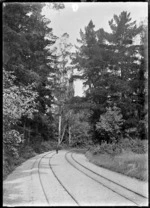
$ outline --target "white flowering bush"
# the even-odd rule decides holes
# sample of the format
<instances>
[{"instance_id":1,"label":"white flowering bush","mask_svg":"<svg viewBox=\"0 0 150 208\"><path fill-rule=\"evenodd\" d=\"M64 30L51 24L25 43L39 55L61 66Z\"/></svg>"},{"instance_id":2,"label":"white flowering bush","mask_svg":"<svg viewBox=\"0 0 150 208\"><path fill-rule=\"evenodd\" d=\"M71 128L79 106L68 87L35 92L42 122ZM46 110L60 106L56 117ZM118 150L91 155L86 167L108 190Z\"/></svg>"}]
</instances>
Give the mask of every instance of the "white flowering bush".
<instances>
[{"instance_id":1,"label":"white flowering bush","mask_svg":"<svg viewBox=\"0 0 150 208\"><path fill-rule=\"evenodd\" d=\"M30 85L26 87L24 86L17 86L14 84L15 78L15 77L12 72L8 72L4 70L3 77L3 136L4 152L8 157L4 157L7 161L7 158L10 157L17 158L19 157L18 150L19 145L24 142L23 141L23 134L20 134L16 129L15 131L14 126L23 115L27 115L28 117L32 118L33 112L37 111L36 106L35 100L37 96L37 93L33 91L34 84Z\"/></svg>"},{"instance_id":2,"label":"white flowering bush","mask_svg":"<svg viewBox=\"0 0 150 208\"><path fill-rule=\"evenodd\" d=\"M15 81L15 76L14 76L9 72L4 71L4 79L3 98L3 116L4 122L8 122L7 125L15 124L16 121L21 118L22 115L27 115L28 117L32 117L32 113L36 111L36 105L34 101L37 96L37 92L35 92L32 90L33 86L33 84L26 87L21 86L19 87L13 84L14 79Z\"/></svg>"},{"instance_id":3,"label":"white flowering bush","mask_svg":"<svg viewBox=\"0 0 150 208\"><path fill-rule=\"evenodd\" d=\"M13 144L17 146L19 146L17 145L23 141L23 134L21 134L17 131L13 129L14 130L12 130L5 132L4 136L6 137L4 141L4 143L11 144L9 145Z\"/></svg>"}]
</instances>

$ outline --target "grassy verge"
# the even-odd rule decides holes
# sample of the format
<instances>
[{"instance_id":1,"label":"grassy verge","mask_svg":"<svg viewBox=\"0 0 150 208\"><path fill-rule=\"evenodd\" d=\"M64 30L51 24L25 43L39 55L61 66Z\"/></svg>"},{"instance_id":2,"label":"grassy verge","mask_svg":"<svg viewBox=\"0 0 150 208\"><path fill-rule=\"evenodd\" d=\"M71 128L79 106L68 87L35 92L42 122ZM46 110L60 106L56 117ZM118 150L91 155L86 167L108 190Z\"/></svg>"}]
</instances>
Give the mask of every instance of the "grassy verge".
<instances>
[{"instance_id":1,"label":"grassy verge","mask_svg":"<svg viewBox=\"0 0 150 208\"><path fill-rule=\"evenodd\" d=\"M147 181L148 179L148 153L142 154L137 154L130 151L129 151L116 155L112 155L105 153L107 154L97 154L95 155L90 152L88 152L87 151L86 156L89 160L91 162L101 167L103 167L109 169L113 171L118 172L131 177L144 181Z\"/></svg>"}]
</instances>

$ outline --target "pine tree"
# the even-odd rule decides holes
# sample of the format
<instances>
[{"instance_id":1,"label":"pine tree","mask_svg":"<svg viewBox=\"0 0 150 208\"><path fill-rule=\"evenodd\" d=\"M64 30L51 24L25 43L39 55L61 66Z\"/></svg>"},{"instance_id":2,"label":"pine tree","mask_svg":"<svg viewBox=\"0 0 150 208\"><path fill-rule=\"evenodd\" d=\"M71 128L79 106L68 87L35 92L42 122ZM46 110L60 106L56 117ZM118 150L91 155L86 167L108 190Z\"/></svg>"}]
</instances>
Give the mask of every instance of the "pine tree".
<instances>
[{"instance_id":1,"label":"pine tree","mask_svg":"<svg viewBox=\"0 0 150 208\"><path fill-rule=\"evenodd\" d=\"M53 56L50 47L55 43L56 37L52 33L52 29L47 26L51 22L45 18L41 13L44 4L22 3L11 3L4 6L4 67L6 71L13 71L16 77L15 84L18 86L27 86L32 83L35 82L34 92L38 92L38 96L35 101L37 104L38 112L35 114L33 119L35 123L35 125L28 126L30 132L31 129L38 134L45 136L45 130L37 127L40 125L44 125L43 121L44 116L47 112L47 110L51 105L52 99L52 92L53 80L47 78L54 74L54 70L52 66L55 60L55 56ZM27 118L22 118L22 126L25 130L26 123L33 123ZM49 137L47 134L47 138Z\"/></svg>"},{"instance_id":2,"label":"pine tree","mask_svg":"<svg viewBox=\"0 0 150 208\"><path fill-rule=\"evenodd\" d=\"M99 46L99 41L97 32L94 29L94 25L92 21L91 20L86 28L85 26L85 32L80 31L81 40L77 40L81 45L78 49L76 53L76 57L73 61L73 62L78 70L81 74L79 78L83 79L83 83L84 85L87 89L85 93L86 95L86 100L84 105L84 103L81 105L88 107L89 110L92 110L93 114L92 112L90 119L91 126L91 130L93 133L93 139L97 139L99 138L98 133L96 130L96 123L99 119L100 113L101 115L104 111L106 106L107 106L107 102L108 90L106 89L108 84L107 81L107 52L106 48L102 47ZM102 38L102 43L103 41L103 36Z\"/></svg>"},{"instance_id":3,"label":"pine tree","mask_svg":"<svg viewBox=\"0 0 150 208\"><path fill-rule=\"evenodd\" d=\"M143 44L137 43L136 39L142 32L142 26L136 27L136 21L132 22L130 17L130 13L122 12L119 16L115 15L109 23L112 32L110 33L105 32L102 28L94 32L94 25L92 21L85 28L85 32L80 31L81 40L77 40L81 45L77 49L76 56L73 61L75 69L76 67L81 74L75 77L76 78L84 79L84 84L87 88L86 93L86 102L90 102L89 109L92 109L93 112L90 119L93 135L93 139L98 140L101 138L96 129L95 126L98 121L100 115L104 113L107 107L112 106L115 104L120 108L123 115L123 119L125 119L124 126L124 131L129 128L136 127L137 129L141 113L143 114L144 88L144 72L145 68L143 64L145 58L142 53Z\"/></svg>"},{"instance_id":4,"label":"pine tree","mask_svg":"<svg viewBox=\"0 0 150 208\"><path fill-rule=\"evenodd\" d=\"M126 121L123 127L126 129L134 127L138 127L139 120L141 120L141 114L143 110L142 109L144 106L144 72L145 68L143 64L144 58L143 54L141 52L143 45L137 42L136 38L143 32L142 26L136 27L136 21L131 22L130 13L122 12L119 16L115 15L111 21L108 22L112 31L111 33L104 32L104 36L109 46L108 45L111 56L111 60L109 58L110 72L113 76L115 73L115 82L113 78L113 82L111 86L117 96L110 95L113 101L117 102L118 106L122 109L122 112Z\"/></svg>"}]
</instances>

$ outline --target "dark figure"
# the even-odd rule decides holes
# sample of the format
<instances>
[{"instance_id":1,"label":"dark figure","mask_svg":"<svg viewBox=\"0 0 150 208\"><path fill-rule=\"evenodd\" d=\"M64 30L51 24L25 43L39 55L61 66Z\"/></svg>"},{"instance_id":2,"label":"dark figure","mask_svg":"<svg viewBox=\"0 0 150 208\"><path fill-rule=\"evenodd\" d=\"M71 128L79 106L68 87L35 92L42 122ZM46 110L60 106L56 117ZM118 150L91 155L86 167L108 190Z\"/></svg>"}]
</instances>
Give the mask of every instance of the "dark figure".
<instances>
[{"instance_id":1,"label":"dark figure","mask_svg":"<svg viewBox=\"0 0 150 208\"><path fill-rule=\"evenodd\" d=\"M56 152L58 155L58 145L56 148Z\"/></svg>"}]
</instances>

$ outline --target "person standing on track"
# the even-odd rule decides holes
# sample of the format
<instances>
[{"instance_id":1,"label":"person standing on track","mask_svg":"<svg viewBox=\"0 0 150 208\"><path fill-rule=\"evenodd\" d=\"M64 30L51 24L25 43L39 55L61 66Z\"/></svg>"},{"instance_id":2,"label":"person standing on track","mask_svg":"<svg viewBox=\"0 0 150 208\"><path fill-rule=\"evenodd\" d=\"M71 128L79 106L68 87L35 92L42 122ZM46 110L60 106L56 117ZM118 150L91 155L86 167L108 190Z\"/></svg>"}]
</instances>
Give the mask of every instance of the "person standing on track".
<instances>
[{"instance_id":1,"label":"person standing on track","mask_svg":"<svg viewBox=\"0 0 150 208\"><path fill-rule=\"evenodd\" d=\"M56 147L56 152L58 155L59 146L58 144Z\"/></svg>"}]
</instances>

